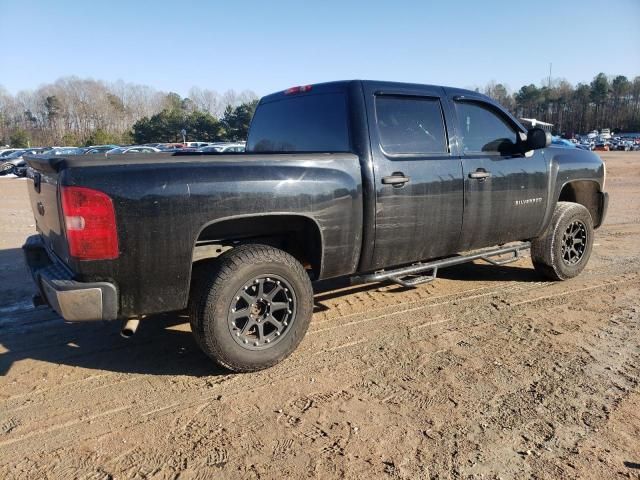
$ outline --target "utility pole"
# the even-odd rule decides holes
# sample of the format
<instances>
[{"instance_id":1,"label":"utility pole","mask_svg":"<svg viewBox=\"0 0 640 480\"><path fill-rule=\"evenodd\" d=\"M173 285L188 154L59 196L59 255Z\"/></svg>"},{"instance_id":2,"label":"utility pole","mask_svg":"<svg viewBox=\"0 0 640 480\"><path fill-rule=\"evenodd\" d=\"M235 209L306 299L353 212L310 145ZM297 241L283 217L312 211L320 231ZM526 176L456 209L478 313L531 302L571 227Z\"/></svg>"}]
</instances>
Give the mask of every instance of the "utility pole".
<instances>
[{"instance_id":1,"label":"utility pole","mask_svg":"<svg viewBox=\"0 0 640 480\"><path fill-rule=\"evenodd\" d=\"M548 88L547 98L548 104L548 110L547 112L548 118L544 119L549 122L550 122L553 116L553 108L551 103L549 100L549 98L551 90L551 80L552 68L552 64L550 61L549 67Z\"/></svg>"}]
</instances>

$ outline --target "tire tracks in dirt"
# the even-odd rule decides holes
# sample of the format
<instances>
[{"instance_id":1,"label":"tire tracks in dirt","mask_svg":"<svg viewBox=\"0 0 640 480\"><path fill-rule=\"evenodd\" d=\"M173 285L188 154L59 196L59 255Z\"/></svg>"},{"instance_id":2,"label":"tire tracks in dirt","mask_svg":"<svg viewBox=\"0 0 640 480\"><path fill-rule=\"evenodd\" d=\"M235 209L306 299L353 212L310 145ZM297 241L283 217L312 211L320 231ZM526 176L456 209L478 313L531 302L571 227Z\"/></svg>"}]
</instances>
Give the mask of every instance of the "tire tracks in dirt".
<instances>
[{"instance_id":1,"label":"tire tracks in dirt","mask_svg":"<svg viewBox=\"0 0 640 480\"><path fill-rule=\"evenodd\" d=\"M140 403L135 405L136 413L129 410L134 407L118 407L106 410L105 416L115 415L122 412L128 419L117 427L131 428L136 422L131 422L132 418L140 415L144 417L143 423L156 417L152 414L161 412L165 415L172 413L171 409L179 406L183 408L201 404L207 394L200 391L194 394L189 393L181 395L180 401L176 402L175 395L169 395L171 402L164 400ZM521 305L528 304L580 293L584 291L607 288L629 282L638 281L637 276L617 281L603 282L546 296L540 296L508 305L506 308L516 308ZM84 419L69 420L58 423L58 428L54 425L42 428L10 440L0 441L0 447L5 446L31 438L36 435L48 434L56 431L92 421L92 416ZM378 324L375 331L370 331L366 341L350 342L350 345L339 344L329 349L321 350L325 353L329 353L337 349L348 349L353 346L362 349L364 343L379 342L387 338L379 335L372 335L385 326ZM459 321L458 329L465 329L469 326L464 324L465 316L451 314L451 318L425 324L411 323L403 325L404 329L412 329ZM309 371L306 365L306 359L299 359L293 374L280 378L278 382L289 381L298 376L305 377L315 372ZM443 306L439 304L427 305L385 314L383 319L406 314L410 311L422 311L437 306ZM225 390L225 399L240 394L247 388L245 382L238 380L239 385L235 392L231 389L231 385L227 384ZM502 290L502 295L511 293L520 294L537 290L535 286L527 289L514 289L513 292ZM495 290L485 294L459 299L457 301L471 300L488 297L488 294L495 295ZM263 384L253 385L253 390L273 386L273 382L260 382ZM390 332L386 337L403 336L402 331ZM310 350L314 350L315 348L304 348L298 356L306 354ZM481 307L486 307L490 304L485 301ZM448 301L443 304L450 305L455 301ZM486 328L487 324L481 324L480 328ZM140 380L139 377L128 380ZM346 329L353 325L345 325ZM142 410L146 410L146 416ZM327 367L326 362L323 367Z\"/></svg>"}]
</instances>

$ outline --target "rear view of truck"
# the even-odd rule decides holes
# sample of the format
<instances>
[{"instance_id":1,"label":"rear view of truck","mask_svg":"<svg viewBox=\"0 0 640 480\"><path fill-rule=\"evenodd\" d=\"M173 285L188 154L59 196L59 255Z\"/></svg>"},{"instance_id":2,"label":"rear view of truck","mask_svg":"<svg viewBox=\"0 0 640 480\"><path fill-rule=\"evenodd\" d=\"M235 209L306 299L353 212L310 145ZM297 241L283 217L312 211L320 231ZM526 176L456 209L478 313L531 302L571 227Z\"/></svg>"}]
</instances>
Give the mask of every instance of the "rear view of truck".
<instances>
[{"instance_id":1,"label":"rear view of truck","mask_svg":"<svg viewBox=\"0 0 640 480\"><path fill-rule=\"evenodd\" d=\"M36 284L44 300L66 320L114 320L117 316L117 298L115 286L108 282L76 282L70 266L70 261L95 260L113 260L119 255L115 213L112 200L102 192L85 187L73 186L59 187L59 174L54 160L33 157L30 164L28 188L30 200L36 223L38 234L27 238L24 250Z\"/></svg>"}]
</instances>

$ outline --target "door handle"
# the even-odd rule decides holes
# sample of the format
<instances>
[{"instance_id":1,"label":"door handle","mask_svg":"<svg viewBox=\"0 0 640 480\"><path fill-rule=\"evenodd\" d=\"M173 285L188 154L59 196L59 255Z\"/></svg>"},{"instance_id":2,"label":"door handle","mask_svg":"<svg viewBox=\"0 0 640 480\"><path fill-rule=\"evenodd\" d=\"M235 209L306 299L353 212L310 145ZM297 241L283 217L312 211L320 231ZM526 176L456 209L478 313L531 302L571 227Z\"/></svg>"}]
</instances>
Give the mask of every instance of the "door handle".
<instances>
[{"instance_id":1,"label":"door handle","mask_svg":"<svg viewBox=\"0 0 640 480\"><path fill-rule=\"evenodd\" d=\"M486 171L483 169L479 169L474 172L469 173L469 178L481 180L491 177L491 173Z\"/></svg>"},{"instance_id":2,"label":"door handle","mask_svg":"<svg viewBox=\"0 0 640 480\"><path fill-rule=\"evenodd\" d=\"M400 187L409 182L411 177L406 176L401 172L397 172L392 175L384 177L382 179L382 183L388 185L392 185L395 187Z\"/></svg>"}]
</instances>

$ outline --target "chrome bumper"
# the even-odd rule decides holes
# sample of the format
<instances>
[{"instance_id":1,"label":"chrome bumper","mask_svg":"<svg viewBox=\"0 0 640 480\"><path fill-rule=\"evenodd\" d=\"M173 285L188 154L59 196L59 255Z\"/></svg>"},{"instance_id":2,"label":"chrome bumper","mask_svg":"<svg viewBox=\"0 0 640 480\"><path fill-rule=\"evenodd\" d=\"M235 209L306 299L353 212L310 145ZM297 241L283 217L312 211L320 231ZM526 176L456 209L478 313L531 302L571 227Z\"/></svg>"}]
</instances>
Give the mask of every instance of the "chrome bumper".
<instances>
[{"instance_id":1,"label":"chrome bumper","mask_svg":"<svg viewBox=\"0 0 640 480\"><path fill-rule=\"evenodd\" d=\"M23 248L27 264L41 295L49 306L67 321L82 321L113 320L117 319L117 291L113 284L106 282L80 282L73 280L73 276L69 270L53 256L49 254L40 235L35 235L28 238Z\"/></svg>"}]
</instances>

